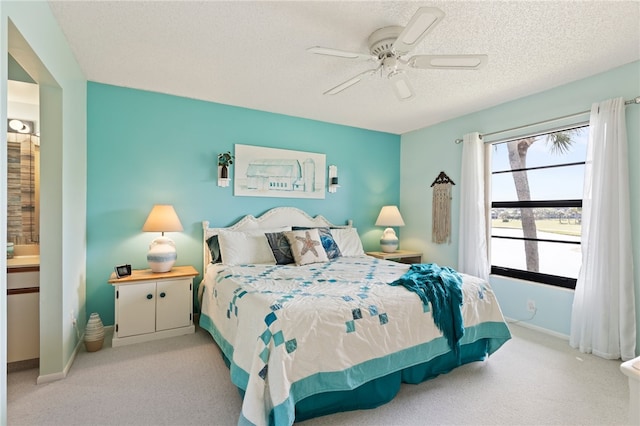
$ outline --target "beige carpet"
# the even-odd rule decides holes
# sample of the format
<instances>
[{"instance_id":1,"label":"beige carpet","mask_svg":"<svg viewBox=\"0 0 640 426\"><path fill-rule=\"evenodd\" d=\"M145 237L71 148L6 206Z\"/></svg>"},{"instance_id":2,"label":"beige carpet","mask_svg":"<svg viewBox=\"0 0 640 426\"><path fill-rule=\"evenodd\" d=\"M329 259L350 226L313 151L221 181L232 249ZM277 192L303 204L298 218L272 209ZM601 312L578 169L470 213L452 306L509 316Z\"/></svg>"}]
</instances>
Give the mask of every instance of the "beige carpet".
<instances>
[{"instance_id":1,"label":"beige carpet","mask_svg":"<svg viewBox=\"0 0 640 426\"><path fill-rule=\"evenodd\" d=\"M307 426L326 425L619 425L628 422L628 383L619 369L620 361L609 361L574 351L565 341L511 324L514 337L487 361L463 366L450 373L419 385L404 385L396 398L386 405L370 410L340 413L303 422ZM8 425L236 425L242 401L231 383L228 371L213 340L206 332L199 330L196 334L116 348L106 347L95 353L80 352L66 380L36 386L37 370L31 370L9 373L8 378Z\"/></svg>"}]
</instances>

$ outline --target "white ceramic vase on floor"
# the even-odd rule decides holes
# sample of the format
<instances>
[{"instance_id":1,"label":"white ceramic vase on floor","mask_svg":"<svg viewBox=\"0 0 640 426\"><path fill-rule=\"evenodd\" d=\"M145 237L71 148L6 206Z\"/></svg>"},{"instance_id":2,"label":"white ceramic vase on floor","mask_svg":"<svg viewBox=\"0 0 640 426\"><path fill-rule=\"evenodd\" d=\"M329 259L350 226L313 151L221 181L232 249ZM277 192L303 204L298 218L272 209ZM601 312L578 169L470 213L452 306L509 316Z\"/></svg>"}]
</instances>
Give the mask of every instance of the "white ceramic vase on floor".
<instances>
[{"instance_id":1,"label":"white ceramic vase on floor","mask_svg":"<svg viewBox=\"0 0 640 426\"><path fill-rule=\"evenodd\" d=\"M85 334L84 341L87 352L93 352L97 351L101 349L104 341L104 327L100 317L98 313L92 313L87 323L85 330Z\"/></svg>"}]
</instances>

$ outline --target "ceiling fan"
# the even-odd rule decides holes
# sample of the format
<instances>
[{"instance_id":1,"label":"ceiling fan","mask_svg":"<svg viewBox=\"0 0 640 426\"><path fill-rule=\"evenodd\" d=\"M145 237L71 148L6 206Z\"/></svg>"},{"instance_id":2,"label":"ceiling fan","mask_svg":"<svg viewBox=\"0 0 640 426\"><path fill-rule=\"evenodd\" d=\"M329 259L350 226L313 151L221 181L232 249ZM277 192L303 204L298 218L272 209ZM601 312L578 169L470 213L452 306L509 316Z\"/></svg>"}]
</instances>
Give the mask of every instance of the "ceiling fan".
<instances>
[{"instance_id":1,"label":"ceiling fan","mask_svg":"<svg viewBox=\"0 0 640 426\"><path fill-rule=\"evenodd\" d=\"M487 63L487 55L470 54L450 55L419 55L407 56L445 16L443 11L434 7L421 7L416 12L405 27L399 26L390 26L378 29L368 37L369 53L352 52L336 49L316 46L307 49L310 53L360 60L369 60L376 63L376 67L361 73L324 92L325 95L335 95L356 84L365 78L379 73L387 76L397 97L401 100L408 100L414 97L414 91L404 71L412 68L419 69L440 69L477 70Z\"/></svg>"}]
</instances>

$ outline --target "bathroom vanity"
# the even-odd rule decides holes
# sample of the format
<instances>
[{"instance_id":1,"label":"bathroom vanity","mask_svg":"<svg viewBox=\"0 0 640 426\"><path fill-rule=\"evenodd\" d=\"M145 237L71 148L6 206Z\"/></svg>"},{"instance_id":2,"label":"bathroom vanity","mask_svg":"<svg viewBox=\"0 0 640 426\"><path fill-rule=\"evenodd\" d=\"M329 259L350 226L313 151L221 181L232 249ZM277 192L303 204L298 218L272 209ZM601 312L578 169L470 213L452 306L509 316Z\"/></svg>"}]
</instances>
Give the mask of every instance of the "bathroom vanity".
<instances>
[{"instance_id":1,"label":"bathroom vanity","mask_svg":"<svg viewBox=\"0 0 640 426\"><path fill-rule=\"evenodd\" d=\"M29 254L17 255L7 260L7 363L31 360L39 358L39 304L40 260L38 254Z\"/></svg>"}]
</instances>

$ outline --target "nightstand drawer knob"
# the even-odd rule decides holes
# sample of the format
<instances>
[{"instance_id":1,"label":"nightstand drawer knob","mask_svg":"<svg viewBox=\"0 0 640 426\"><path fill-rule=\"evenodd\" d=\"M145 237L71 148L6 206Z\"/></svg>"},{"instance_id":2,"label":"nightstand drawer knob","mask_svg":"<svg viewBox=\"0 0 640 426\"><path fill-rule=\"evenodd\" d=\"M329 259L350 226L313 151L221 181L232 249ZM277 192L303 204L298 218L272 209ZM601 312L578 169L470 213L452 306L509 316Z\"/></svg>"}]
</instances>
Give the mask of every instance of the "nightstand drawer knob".
<instances>
[{"instance_id":1,"label":"nightstand drawer knob","mask_svg":"<svg viewBox=\"0 0 640 426\"><path fill-rule=\"evenodd\" d=\"M166 294L165 292L161 292L160 295L161 298L163 298L167 295Z\"/></svg>"},{"instance_id":2,"label":"nightstand drawer knob","mask_svg":"<svg viewBox=\"0 0 640 426\"><path fill-rule=\"evenodd\" d=\"M149 294L145 297L149 300L151 300L153 297L153 295L151 294Z\"/></svg>"}]
</instances>

